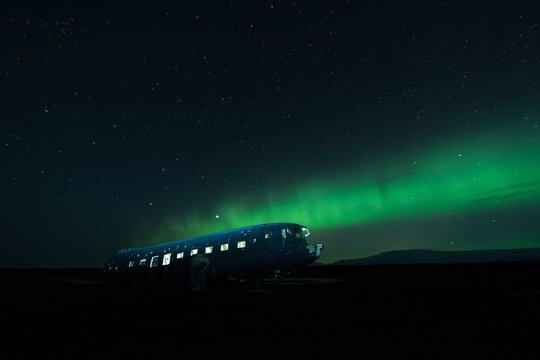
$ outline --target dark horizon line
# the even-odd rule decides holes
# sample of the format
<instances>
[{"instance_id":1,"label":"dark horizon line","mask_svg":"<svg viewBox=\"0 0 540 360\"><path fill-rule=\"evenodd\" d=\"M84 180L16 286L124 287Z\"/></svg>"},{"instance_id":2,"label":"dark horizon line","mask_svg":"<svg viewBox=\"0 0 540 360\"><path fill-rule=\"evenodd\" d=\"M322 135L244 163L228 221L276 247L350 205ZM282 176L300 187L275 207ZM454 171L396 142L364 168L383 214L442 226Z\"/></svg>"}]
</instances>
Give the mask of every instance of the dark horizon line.
<instances>
[{"instance_id":1,"label":"dark horizon line","mask_svg":"<svg viewBox=\"0 0 540 360\"><path fill-rule=\"evenodd\" d=\"M463 250L437 250L421 248L408 249L390 250L364 257L356 258L350 258L337 260L331 263L319 262L312 264L316 266L323 265L335 265L341 262L357 261L377 257L386 254L394 253L419 252L442 253L476 253L499 252L499 253L506 252L512 252L519 251L523 252L532 251L540 251L540 247L531 247L527 248L494 249ZM59 266L43 267L4 267L0 266L0 271L7 270L101 270L103 267L93 267L89 266L77 267L72 266L66 267Z\"/></svg>"}]
</instances>

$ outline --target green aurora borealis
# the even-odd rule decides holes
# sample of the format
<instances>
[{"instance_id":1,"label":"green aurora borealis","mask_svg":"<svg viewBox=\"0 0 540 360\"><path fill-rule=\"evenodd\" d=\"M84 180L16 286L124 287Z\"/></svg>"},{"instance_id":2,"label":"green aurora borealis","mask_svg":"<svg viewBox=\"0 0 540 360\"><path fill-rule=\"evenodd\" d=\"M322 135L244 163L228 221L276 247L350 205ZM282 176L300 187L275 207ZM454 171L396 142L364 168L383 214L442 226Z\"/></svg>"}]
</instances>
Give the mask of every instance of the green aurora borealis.
<instances>
[{"instance_id":1,"label":"green aurora borealis","mask_svg":"<svg viewBox=\"0 0 540 360\"><path fill-rule=\"evenodd\" d=\"M540 146L538 125L528 124L531 126L516 128L499 128L472 132L466 135L452 136L422 151L396 156L382 156L378 159L379 167L351 166L347 169L337 169L330 175L305 179L290 188L268 188L263 201L252 202L249 193L232 196L233 201L216 204L211 213L202 213L194 209L189 216L178 219L173 217L166 220L152 242L156 243L260 223L279 222L295 222L309 226L314 239L321 240L316 234L346 227L358 228L370 224L383 224L394 221L418 220L458 213L463 215L497 211L511 211L515 208L537 204L540 199ZM463 245L460 249L477 248L475 244ZM334 254L332 258L348 257L344 254ZM540 239L533 238L532 242L540 246ZM332 243L331 239L326 245L331 253ZM519 241L513 241L513 246L520 247ZM399 242L399 234L395 234L395 241ZM528 243L520 246L532 245L530 238Z\"/></svg>"},{"instance_id":2,"label":"green aurora borealis","mask_svg":"<svg viewBox=\"0 0 540 360\"><path fill-rule=\"evenodd\" d=\"M540 72L539 11L537 3L503 2L488 6L477 2L309 2L196 2L159 5L136 1L127 5L114 3L62 4L7 2L2 9L2 48L5 54L0 65L3 104L0 125L0 226L2 233L0 267L100 267L119 249L164 243L249 225L274 222L297 222L310 228L310 241L325 243L320 263L365 257L392 250L425 249L447 251L540 247Z\"/></svg>"}]
</instances>

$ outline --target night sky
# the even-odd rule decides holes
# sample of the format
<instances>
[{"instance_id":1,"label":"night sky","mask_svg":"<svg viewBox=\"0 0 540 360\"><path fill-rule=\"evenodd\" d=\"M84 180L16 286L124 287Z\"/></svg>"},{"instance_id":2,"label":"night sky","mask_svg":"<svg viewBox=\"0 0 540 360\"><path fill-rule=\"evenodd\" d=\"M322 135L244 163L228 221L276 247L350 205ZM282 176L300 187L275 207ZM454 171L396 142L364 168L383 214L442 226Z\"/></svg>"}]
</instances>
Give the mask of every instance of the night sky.
<instances>
[{"instance_id":1,"label":"night sky","mask_svg":"<svg viewBox=\"0 0 540 360\"><path fill-rule=\"evenodd\" d=\"M146 246L247 225L280 221L300 223L311 229L309 240L325 242L321 263L367 256L395 249L469 250L539 247L540 239L540 10L535 1L305 1L291 2L269 1L178 1L168 4L138 1L2 1L0 11L0 267L99 267L120 248Z\"/></svg>"}]
</instances>

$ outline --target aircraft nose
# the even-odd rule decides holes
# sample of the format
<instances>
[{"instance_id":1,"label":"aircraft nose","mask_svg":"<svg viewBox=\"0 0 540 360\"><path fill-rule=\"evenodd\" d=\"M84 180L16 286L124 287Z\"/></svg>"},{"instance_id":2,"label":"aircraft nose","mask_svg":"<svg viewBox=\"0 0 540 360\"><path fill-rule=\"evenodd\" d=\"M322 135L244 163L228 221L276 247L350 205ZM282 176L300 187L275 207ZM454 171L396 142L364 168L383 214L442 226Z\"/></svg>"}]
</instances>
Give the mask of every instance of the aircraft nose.
<instances>
[{"instance_id":1,"label":"aircraft nose","mask_svg":"<svg viewBox=\"0 0 540 360\"><path fill-rule=\"evenodd\" d=\"M316 258L319 258L321 255L321 251L322 251L324 247L324 243L318 243L320 244L316 244Z\"/></svg>"},{"instance_id":2,"label":"aircraft nose","mask_svg":"<svg viewBox=\"0 0 540 360\"><path fill-rule=\"evenodd\" d=\"M308 257L310 261L314 261L320 257L321 256L321 252L324 247L324 243L321 243L317 244L310 244L306 247L308 251Z\"/></svg>"}]
</instances>

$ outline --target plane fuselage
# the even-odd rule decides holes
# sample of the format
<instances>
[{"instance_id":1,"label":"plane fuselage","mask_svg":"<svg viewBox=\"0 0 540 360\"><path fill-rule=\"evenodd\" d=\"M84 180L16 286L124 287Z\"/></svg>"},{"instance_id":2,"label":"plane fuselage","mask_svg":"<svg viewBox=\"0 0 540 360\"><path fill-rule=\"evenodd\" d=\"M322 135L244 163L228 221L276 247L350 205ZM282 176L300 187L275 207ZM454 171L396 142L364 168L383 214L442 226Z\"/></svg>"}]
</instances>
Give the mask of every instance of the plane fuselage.
<instances>
[{"instance_id":1,"label":"plane fuselage","mask_svg":"<svg viewBox=\"0 0 540 360\"><path fill-rule=\"evenodd\" d=\"M308 244L306 237L310 234L305 226L293 223L271 223L245 227L157 245L141 248L122 249L104 265L104 275L107 280L122 281L133 283L158 284L164 283L179 284L193 282L193 277L197 275L197 269L207 266L208 271L200 276L206 276L209 280L251 278L273 275L277 272L286 272L314 262L319 256L324 244Z\"/></svg>"}]
</instances>

